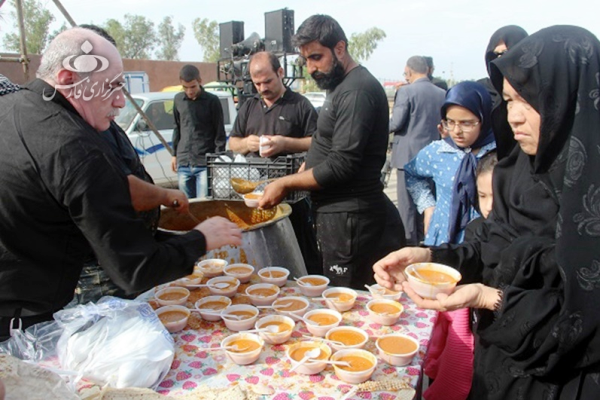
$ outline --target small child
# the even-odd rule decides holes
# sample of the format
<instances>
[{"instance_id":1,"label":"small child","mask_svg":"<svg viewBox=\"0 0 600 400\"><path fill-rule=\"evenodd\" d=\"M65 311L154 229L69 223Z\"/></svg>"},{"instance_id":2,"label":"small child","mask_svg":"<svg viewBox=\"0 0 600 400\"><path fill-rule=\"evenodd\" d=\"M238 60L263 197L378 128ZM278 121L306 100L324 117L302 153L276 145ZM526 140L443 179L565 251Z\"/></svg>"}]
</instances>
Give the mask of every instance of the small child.
<instances>
[{"instance_id":1,"label":"small child","mask_svg":"<svg viewBox=\"0 0 600 400\"><path fill-rule=\"evenodd\" d=\"M477 166L476 173L476 180L478 199L478 210L481 215L481 217L474 219L467 225L465 233L465 241L469 241L474 236L476 231L484 220L487 219L492 209L493 201L493 195L492 180L493 170L498 161L496 151L492 151L481 158Z\"/></svg>"}]
</instances>

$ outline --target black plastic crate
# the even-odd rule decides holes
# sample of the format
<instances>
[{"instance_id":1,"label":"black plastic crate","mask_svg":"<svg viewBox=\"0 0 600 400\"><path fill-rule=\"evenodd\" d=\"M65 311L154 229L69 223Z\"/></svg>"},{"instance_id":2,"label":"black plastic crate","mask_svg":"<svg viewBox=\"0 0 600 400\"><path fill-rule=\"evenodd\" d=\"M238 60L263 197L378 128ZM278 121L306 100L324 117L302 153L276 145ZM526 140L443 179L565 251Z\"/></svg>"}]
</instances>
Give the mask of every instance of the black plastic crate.
<instances>
[{"instance_id":1,"label":"black plastic crate","mask_svg":"<svg viewBox=\"0 0 600 400\"><path fill-rule=\"evenodd\" d=\"M241 197L232 188L230 182L230 178L240 178L252 181L262 180L282 177L291 174L296 173L304 161L306 153L301 153L278 157L273 160L267 158L255 157L247 157L245 162L230 162L219 160L220 155L225 155L234 160L234 154L229 151L224 153L212 154L207 154L208 195L215 199L224 199L241 200ZM293 203L307 196L309 192L303 191L290 193L284 201Z\"/></svg>"}]
</instances>

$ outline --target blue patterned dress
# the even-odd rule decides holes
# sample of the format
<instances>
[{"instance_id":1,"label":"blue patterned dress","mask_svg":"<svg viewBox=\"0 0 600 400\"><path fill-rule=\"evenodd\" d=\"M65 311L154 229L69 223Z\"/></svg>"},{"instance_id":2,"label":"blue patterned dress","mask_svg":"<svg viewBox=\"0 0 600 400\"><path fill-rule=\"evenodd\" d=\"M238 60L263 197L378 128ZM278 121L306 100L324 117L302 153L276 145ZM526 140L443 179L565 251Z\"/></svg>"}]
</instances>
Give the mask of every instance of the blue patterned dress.
<instances>
[{"instance_id":1,"label":"blue patterned dress","mask_svg":"<svg viewBox=\"0 0 600 400\"><path fill-rule=\"evenodd\" d=\"M464 155L464 151L453 147L444 140L439 140L433 142L421 150L414 159L404 166L407 189L416 205L418 212L422 213L425 209L433 206L435 209L423 244L430 246L448 242L449 217L454 181L457 170ZM476 156L478 160L490 151L496 149L496 144L493 142L482 147ZM470 213L470 220L479 217L479 213L472 207ZM458 244L464 239L464 230L458 233Z\"/></svg>"}]
</instances>

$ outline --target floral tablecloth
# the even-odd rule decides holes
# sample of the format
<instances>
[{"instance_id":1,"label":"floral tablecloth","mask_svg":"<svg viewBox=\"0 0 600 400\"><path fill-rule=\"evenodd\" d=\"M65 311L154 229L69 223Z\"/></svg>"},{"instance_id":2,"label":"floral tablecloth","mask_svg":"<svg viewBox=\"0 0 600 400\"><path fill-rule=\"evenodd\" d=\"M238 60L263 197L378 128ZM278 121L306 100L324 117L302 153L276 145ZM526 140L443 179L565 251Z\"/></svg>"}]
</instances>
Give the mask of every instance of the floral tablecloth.
<instances>
[{"instance_id":1,"label":"floral tablecloth","mask_svg":"<svg viewBox=\"0 0 600 400\"><path fill-rule=\"evenodd\" d=\"M176 354L171 370L160 385L157 392L175 397L181 396L202 385L217 388L224 388L231 385L249 385L258 388L259 393L266 388L272 393L261 398L278 400L289 399L307 399L330 400L343 398L353 387L336 378L331 365L319 374L309 376L290 371L292 365L285 357L286 346L302 339L302 335L310 335L303 322L297 322L290 340L286 343L279 345L266 344L260 357L255 363L245 366L239 366L234 363L222 351L206 351L205 348L219 345L224 338L234 333L226 328L222 321L212 322L204 321L193 312L192 318L184 330L173 335L176 345ZM399 322L392 326L382 326L369 320L365 304L373 298L368 291L358 291L359 295L353 309L343 313L343 319L340 325L354 326L365 330L371 337L364 348L377 356L374 337L395 332L405 332L419 341L420 349L410 365L403 367L391 366L379 358L377 367L371 381L400 380L415 388L419 380L423 359L437 314L436 312L418 309L412 301L403 295L400 301L404 307L404 311ZM377 391L379 392L360 392L349 398L354 399L391 400L399 398L394 392ZM302 295L294 283L289 282L282 288L280 296L293 296ZM324 302L319 298L311 298L311 308L325 308ZM269 309L261 309L261 316L275 313Z\"/></svg>"}]
</instances>

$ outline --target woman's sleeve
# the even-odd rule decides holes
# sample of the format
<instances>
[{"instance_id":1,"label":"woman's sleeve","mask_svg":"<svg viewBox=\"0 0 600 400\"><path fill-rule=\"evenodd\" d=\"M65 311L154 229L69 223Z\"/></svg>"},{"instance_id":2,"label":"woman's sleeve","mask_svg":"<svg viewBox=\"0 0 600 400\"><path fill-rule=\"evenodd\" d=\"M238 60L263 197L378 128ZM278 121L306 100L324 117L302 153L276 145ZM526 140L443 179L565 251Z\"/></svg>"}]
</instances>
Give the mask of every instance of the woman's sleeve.
<instances>
[{"instance_id":1,"label":"woman's sleeve","mask_svg":"<svg viewBox=\"0 0 600 400\"><path fill-rule=\"evenodd\" d=\"M430 164L431 154L435 152L428 146L420 151L415 158L404 166L406 185L407 189L415 204L418 212L422 214L425 209L436 206L436 200L434 194L435 185L432 178L433 176Z\"/></svg>"}]
</instances>

